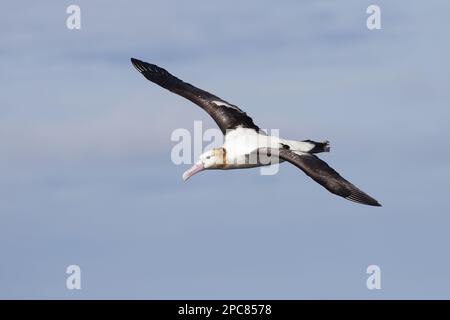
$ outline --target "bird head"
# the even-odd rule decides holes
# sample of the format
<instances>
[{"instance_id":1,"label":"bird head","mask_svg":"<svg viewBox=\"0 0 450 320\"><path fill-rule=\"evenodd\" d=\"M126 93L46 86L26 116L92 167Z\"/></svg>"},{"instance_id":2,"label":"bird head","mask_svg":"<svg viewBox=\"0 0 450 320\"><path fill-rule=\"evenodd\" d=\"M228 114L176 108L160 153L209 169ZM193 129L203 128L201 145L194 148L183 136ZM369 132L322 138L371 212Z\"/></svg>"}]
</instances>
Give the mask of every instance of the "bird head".
<instances>
[{"instance_id":1,"label":"bird head","mask_svg":"<svg viewBox=\"0 0 450 320\"><path fill-rule=\"evenodd\" d=\"M217 148L208 151L199 156L199 160L188 170L183 174L183 180L185 181L197 173L204 170L209 169L219 169L223 168L226 162L226 153L224 148Z\"/></svg>"}]
</instances>

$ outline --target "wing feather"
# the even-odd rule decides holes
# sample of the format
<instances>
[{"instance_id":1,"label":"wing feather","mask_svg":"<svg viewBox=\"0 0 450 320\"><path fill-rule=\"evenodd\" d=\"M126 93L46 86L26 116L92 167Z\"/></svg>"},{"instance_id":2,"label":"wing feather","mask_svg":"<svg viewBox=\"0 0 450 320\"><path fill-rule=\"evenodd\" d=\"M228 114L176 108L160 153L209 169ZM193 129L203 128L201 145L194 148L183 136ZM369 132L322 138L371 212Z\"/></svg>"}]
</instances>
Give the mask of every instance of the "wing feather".
<instances>
[{"instance_id":1,"label":"wing feather","mask_svg":"<svg viewBox=\"0 0 450 320\"><path fill-rule=\"evenodd\" d=\"M191 101L199 106L203 109L212 117L219 127L224 135L226 131L234 129L238 127L249 128L259 131L259 127L255 125L251 117L250 117L238 107L208 92L198 88L177 78L164 69L156 65L141 61L137 59L131 58L131 61L134 66L144 77L166 89L183 97Z\"/></svg>"},{"instance_id":2,"label":"wing feather","mask_svg":"<svg viewBox=\"0 0 450 320\"><path fill-rule=\"evenodd\" d=\"M382 206L379 202L367 194L345 179L325 162L314 155L306 153L302 154L298 154L286 149L279 149L278 152L280 158L291 163L303 171L310 177L332 193L351 201L372 206Z\"/></svg>"}]
</instances>

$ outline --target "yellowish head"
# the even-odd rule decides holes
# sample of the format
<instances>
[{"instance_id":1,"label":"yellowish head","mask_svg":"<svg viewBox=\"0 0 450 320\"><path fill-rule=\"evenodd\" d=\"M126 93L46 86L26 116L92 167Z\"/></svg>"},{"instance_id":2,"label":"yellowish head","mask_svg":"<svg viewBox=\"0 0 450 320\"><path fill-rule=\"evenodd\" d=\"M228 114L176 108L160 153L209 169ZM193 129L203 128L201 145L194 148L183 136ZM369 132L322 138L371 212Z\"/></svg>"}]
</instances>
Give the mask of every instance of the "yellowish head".
<instances>
[{"instance_id":1,"label":"yellowish head","mask_svg":"<svg viewBox=\"0 0 450 320\"><path fill-rule=\"evenodd\" d=\"M183 181L188 179L197 173L203 170L210 169L219 169L223 168L226 164L226 150L223 148L217 148L208 151L199 156L199 161L183 174Z\"/></svg>"}]
</instances>

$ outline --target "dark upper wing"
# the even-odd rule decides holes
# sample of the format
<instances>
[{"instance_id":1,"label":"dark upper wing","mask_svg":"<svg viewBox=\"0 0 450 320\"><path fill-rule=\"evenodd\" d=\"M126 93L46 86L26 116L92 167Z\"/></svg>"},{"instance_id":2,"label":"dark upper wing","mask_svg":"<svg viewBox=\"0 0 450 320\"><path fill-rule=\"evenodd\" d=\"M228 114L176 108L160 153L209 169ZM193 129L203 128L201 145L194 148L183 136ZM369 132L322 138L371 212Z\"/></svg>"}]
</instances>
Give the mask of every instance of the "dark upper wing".
<instances>
[{"instance_id":1,"label":"dark upper wing","mask_svg":"<svg viewBox=\"0 0 450 320\"><path fill-rule=\"evenodd\" d=\"M216 96L209 93L179 79L172 75L164 69L152 64L147 63L133 58L130 60L137 70L149 80L193 102L198 105L208 113L215 121L225 135L227 129L233 129L239 126L246 128L250 128L259 131L259 128L254 124L252 119L244 112L236 106L229 103Z\"/></svg>"},{"instance_id":2,"label":"dark upper wing","mask_svg":"<svg viewBox=\"0 0 450 320\"><path fill-rule=\"evenodd\" d=\"M292 163L303 171L310 177L320 184L332 193L340 196L352 201L373 206L382 206L379 202L362 191L339 175L339 174L325 162L318 158L317 156L309 154L304 154L300 155L286 149L280 149L278 152L280 158Z\"/></svg>"}]
</instances>

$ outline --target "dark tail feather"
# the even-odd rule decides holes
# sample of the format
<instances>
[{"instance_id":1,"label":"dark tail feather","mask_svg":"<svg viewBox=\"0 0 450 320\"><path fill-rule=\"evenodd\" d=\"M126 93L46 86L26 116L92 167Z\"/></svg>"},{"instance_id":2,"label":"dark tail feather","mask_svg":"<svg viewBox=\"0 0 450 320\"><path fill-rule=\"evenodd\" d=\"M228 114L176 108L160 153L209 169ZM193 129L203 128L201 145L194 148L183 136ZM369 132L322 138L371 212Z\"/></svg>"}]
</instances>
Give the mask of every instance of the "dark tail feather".
<instances>
[{"instance_id":1,"label":"dark tail feather","mask_svg":"<svg viewBox=\"0 0 450 320\"><path fill-rule=\"evenodd\" d=\"M330 152L330 142L328 141L321 142L317 142L310 140L303 140L303 142L307 142L312 144L314 145L313 149L310 150L309 153L315 153Z\"/></svg>"}]
</instances>

